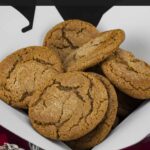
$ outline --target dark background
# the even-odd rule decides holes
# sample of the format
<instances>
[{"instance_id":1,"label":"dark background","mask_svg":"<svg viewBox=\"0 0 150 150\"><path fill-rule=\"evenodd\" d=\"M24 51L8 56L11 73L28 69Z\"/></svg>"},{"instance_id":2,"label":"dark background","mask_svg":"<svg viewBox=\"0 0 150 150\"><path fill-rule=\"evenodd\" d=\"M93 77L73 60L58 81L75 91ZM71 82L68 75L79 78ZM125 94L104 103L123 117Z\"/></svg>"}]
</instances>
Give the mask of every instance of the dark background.
<instances>
[{"instance_id":1,"label":"dark background","mask_svg":"<svg viewBox=\"0 0 150 150\"><path fill-rule=\"evenodd\" d=\"M97 25L101 18L104 13L105 12L113 6L114 5L110 5L108 6L95 6L91 7L85 6L56 6L57 9L61 15L64 19L64 20L73 19L79 19L84 20L90 22L96 26L98 26ZM12 6L15 8L26 17L29 21L30 22L29 26L26 27L21 30L24 32L26 32L32 29L34 17L35 10L35 6Z\"/></svg>"},{"instance_id":2,"label":"dark background","mask_svg":"<svg viewBox=\"0 0 150 150\"><path fill-rule=\"evenodd\" d=\"M0 0L0 5L18 5L27 6L31 5L30 6L35 4L36 5L55 5L59 6L57 5L64 6L76 6L74 5L79 6L107 6L113 3L115 3L117 5L150 5L150 1L148 0Z\"/></svg>"}]
</instances>

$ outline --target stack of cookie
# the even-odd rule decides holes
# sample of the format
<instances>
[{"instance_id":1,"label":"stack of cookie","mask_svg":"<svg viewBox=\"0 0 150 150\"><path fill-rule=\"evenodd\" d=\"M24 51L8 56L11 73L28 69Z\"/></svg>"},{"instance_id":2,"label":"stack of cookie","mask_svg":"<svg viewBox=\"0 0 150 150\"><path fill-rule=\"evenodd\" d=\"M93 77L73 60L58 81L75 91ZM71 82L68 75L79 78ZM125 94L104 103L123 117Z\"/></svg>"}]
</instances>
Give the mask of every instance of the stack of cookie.
<instances>
[{"instance_id":1,"label":"stack of cookie","mask_svg":"<svg viewBox=\"0 0 150 150\"><path fill-rule=\"evenodd\" d=\"M44 136L51 139L64 141L73 149L82 150L91 148L103 141L118 121L118 116L122 116L125 117L131 113L139 103L140 100L145 100L150 98L150 65L141 60L137 59L129 52L119 48L125 37L124 31L117 29L104 32L99 32L92 24L79 20L69 20L57 25L48 32L44 40L44 46L34 46L21 49L12 54L3 60L0 64L0 98L11 106L29 110L29 118L34 129ZM91 69L91 67L96 67L96 69ZM93 71L86 71L88 70L95 70ZM118 101L119 103L119 110L118 107Z\"/></svg>"}]
</instances>

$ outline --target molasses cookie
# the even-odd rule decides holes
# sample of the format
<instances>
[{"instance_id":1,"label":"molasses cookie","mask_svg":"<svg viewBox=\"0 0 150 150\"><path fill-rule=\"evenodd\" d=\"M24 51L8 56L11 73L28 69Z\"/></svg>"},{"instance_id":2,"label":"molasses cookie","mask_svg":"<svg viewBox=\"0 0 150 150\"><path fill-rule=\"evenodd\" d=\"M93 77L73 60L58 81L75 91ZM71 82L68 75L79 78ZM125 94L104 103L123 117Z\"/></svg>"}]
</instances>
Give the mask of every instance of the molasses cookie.
<instances>
[{"instance_id":1,"label":"molasses cookie","mask_svg":"<svg viewBox=\"0 0 150 150\"><path fill-rule=\"evenodd\" d=\"M29 109L29 116L34 129L38 131L42 135L48 138L58 140L66 141L73 140L79 138L83 136L95 128L102 120L107 110L108 104L108 97L106 89L102 82L97 79L94 75L88 73L80 72L67 72L69 73L64 73L57 76L46 85L45 89L41 90L37 96L33 98L33 101L31 101Z\"/></svg>"},{"instance_id":2,"label":"molasses cookie","mask_svg":"<svg viewBox=\"0 0 150 150\"><path fill-rule=\"evenodd\" d=\"M123 31L119 29L115 29L117 30L112 30L101 33L99 36L91 40L87 43L82 46L78 49L70 54L66 59L64 63L64 65L66 69L66 71L75 71L84 70L97 64L101 62L116 51L117 51L120 44L124 41L125 37L125 35Z\"/></svg>"},{"instance_id":3,"label":"molasses cookie","mask_svg":"<svg viewBox=\"0 0 150 150\"><path fill-rule=\"evenodd\" d=\"M98 36L99 34L98 30L91 24L87 22L79 20L67 20L69 21L65 21L57 25L48 32L45 38L44 42L44 46L46 46L55 50L59 54L62 59L62 61L72 52L74 51L90 40Z\"/></svg>"},{"instance_id":4,"label":"molasses cookie","mask_svg":"<svg viewBox=\"0 0 150 150\"><path fill-rule=\"evenodd\" d=\"M143 61L135 58L135 56L130 52L123 50L122 51L121 49L117 52L111 57L102 64L102 68L103 72L116 87L123 92L128 95L134 98L141 99L149 99L150 97L150 65Z\"/></svg>"},{"instance_id":5,"label":"molasses cookie","mask_svg":"<svg viewBox=\"0 0 150 150\"><path fill-rule=\"evenodd\" d=\"M113 126L114 123L116 119L117 110L118 106L117 97L115 90L112 84L104 77L100 75L92 73L99 81L100 82L102 82L107 90L108 94L108 109L105 117L101 123L97 125L97 127L89 133L86 135L76 140L68 142L67 144L72 148L76 150L82 150L91 148L96 145L103 141L106 137L110 131Z\"/></svg>"},{"instance_id":6,"label":"molasses cookie","mask_svg":"<svg viewBox=\"0 0 150 150\"><path fill-rule=\"evenodd\" d=\"M7 103L15 107L22 108L27 108L31 97L36 93L36 91L41 89L51 78L52 77L59 73L63 72L63 68L59 57L56 52L53 51L45 47L35 46L31 47L29 47L21 49L7 57L0 63L0 98Z\"/></svg>"}]
</instances>

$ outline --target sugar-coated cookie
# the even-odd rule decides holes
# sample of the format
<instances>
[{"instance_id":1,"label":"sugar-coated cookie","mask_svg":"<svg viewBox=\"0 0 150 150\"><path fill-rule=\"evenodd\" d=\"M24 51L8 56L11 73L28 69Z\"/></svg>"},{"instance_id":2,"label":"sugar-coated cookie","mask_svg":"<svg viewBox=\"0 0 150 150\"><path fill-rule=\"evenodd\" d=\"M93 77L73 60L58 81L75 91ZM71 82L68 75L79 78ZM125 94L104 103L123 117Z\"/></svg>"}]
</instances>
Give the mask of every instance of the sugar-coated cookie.
<instances>
[{"instance_id":1,"label":"sugar-coated cookie","mask_svg":"<svg viewBox=\"0 0 150 150\"><path fill-rule=\"evenodd\" d=\"M103 63L101 67L102 67L103 72L112 83L120 90L126 94L134 98L141 99L149 99L150 97L150 65L143 61L138 59L130 52L121 49L117 52L111 57Z\"/></svg>"},{"instance_id":2,"label":"sugar-coated cookie","mask_svg":"<svg viewBox=\"0 0 150 150\"><path fill-rule=\"evenodd\" d=\"M7 103L15 107L22 108L28 108L28 104L32 96L34 97L35 93L43 87L45 83L46 83L54 76L59 73L63 72L63 67L60 59L56 52L45 47L35 46L31 47L29 47L19 50L5 58L0 64L0 98Z\"/></svg>"},{"instance_id":3,"label":"sugar-coated cookie","mask_svg":"<svg viewBox=\"0 0 150 150\"><path fill-rule=\"evenodd\" d=\"M49 31L46 36L44 40L44 46L46 46L50 48L55 50L60 56L62 60L63 61L69 54L77 49L90 40L98 36L99 35L99 31L96 28L96 27L89 23L84 21L78 20L67 20L57 25L50 30Z\"/></svg>"},{"instance_id":4,"label":"sugar-coated cookie","mask_svg":"<svg viewBox=\"0 0 150 150\"><path fill-rule=\"evenodd\" d=\"M104 32L103 32L97 37L91 40L87 43L82 46L78 49L70 54L66 59L64 62L64 64L66 71L77 71L84 70L97 64L101 62L118 50L118 48L120 45L124 40L125 36L124 31L123 31L119 29L115 29L117 30L112 30Z\"/></svg>"},{"instance_id":5,"label":"sugar-coated cookie","mask_svg":"<svg viewBox=\"0 0 150 150\"><path fill-rule=\"evenodd\" d=\"M102 82L107 90L108 94L108 109L105 117L101 123L97 125L97 127L89 133L86 135L76 140L68 142L67 144L72 148L76 150L84 150L89 149L102 142L106 137L109 133L115 122L116 118L117 111L118 107L118 104L116 92L112 84L104 77L100 75L92 73L99 81L100 82Z\"/></svg>"},{"instance_id":6,"label":"sugar-coated cookie","mask_svg":"<svg viewBox=\"0 0 150 150\"><path fill-rule=\"evenodd\" d=\"M102 82L97 79L94 75L88 73L80 72L70 72L62 74L57 76L50 82L47 85L42 91L40 91L38 96L34 97L33 101L31 101L29 108L29 116L34 129L38 131L42 135L48 138L58 140L66 141L73 140L79 138L83 136L95 128L103 119L106 113L108 105L108 98L107 91L105 87Z\"/></svg>"}]
</instances>

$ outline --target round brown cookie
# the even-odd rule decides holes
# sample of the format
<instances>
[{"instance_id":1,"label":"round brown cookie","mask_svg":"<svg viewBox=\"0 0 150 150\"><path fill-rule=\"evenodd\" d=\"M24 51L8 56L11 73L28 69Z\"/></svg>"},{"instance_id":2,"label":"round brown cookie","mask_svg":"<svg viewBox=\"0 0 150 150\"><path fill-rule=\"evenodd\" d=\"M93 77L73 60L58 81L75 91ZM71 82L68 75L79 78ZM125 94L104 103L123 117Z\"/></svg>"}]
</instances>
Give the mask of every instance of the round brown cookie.
<instances>
[{"instance_id":1,"label":"round brown cookie","mask_svg":"<svg viewBox=\"0 0 150 150\"><path fill-rule=\"evenodd\" d=\"M73 140L85 135L86 134L96 127L98 123L102 121L107 110L108 104L108 97L107 92L103 84L96 78L91 74L86 73L82 72L69 72L67 73L61 74L54 79L53 81L49 82L45 89L41 91L37 97L30 103L29 112L29 116L32 124L35 129L42 135L46 137L51 139L55 139L65 141Z\"/></svg>"},{"instance_id":2,"label":"round brown cookie","mask_svg":"<svg viewBox=\"0 0 150 150\"><path fill-rule=\"evenodd\" d=\"M149 99L150 97L150 65L141 60L135 58L132 53L127 51L123 50L120 49L119 51L103 63L101 67L102 67L103 72L116 87L123 92L128 95L135 98L140 99Z\"/></svg>"},{"instance_id":3,"label":"round brown cookie","mask_svg":"<svg viewBox=\"0 0 150 150\"><path fill-rule=\"evenodd\" d=\"M103 141L106 137L110 131L115 121L117 112L118 105L116 92L112 84L104 77L100 75L96 74L93 75L100 81L98 82L102 82L107 90L108 94L108 109L106 115L104 119L96 128L86 135L76 140L68 142L66 143L72 148L78 150L82 150L91 148L96 145Z\"/></svg>"},{"instance_id":4,"label":"round brown cookie","mask_svg":"<svg viewBox=\"0 0 150 150\"><path fill-rule=\"evenodd\" d=\"M126 117L131 113L140 105L142 101L140 101L129 96L125 94L118 90L117 89L118 103L118 116L120 116L124 118Z\"/></svg>"},{"instance_id":5,"label":"round brown cookie","mask_svg":"<svg viewBox=\"0 0 150 150\"><path fill-rule=\"evenodd\" d=\"M98 36L99 34L98 30L91 24L87 22L79 20L67 20L57 25L48 32L45 38L44 42L44 46L46 46L53 49L58 52L62 59L62 61L72 52L81 46L86 43L90 40Z\"/></svg>"},{"instance_id":6,"label":"round brown cookie","mask_svg":"<svg viewBox=\"0 0 150 150\"><path fill-rule=\"evenodd\" d=\"M99 36L91 40L87 43L82 46L78 49L70 54L66 59L64 63L64 64L66 71L75 71L84 70L97 64L101 62L109 56L118 49L119 45L124 41L125 35L123 31L119 29L115 29L117 30L112 30L101 33Z\"/></svg>"},{"instance_id":7,"label":"round brown cookie","mask_svg":"<svg viewBox=\"0 0 150 150\"><path fill-rule=\"evenodd\" d=\"M35 95L36 91L41 89L44 84L48 82L51 78L53 76L64 71L59 57L56 52L53 51L45 47L35 46L32 47L29 47L21 49L10 55L3 60L0 64L0 98L6 102L7 103L15 107L22 108L27 108L31 97Z\"/></svg>"}]
</instances>

